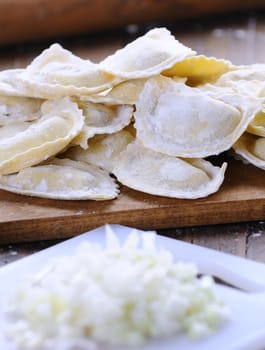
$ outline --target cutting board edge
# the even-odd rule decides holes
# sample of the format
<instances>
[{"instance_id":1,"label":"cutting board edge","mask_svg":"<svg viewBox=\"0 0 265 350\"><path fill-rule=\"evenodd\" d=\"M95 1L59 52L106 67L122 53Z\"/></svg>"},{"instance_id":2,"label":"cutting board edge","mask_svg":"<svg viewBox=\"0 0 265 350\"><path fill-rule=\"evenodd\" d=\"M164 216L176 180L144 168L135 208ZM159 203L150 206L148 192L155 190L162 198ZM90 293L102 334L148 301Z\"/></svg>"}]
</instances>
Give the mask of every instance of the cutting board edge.
<instances>
[{"instance_id":1,"label":"cutting board edge","mask_svg":"<svg viewBox=\"0 0 265 350\"><path fill-rule=\"evenodd\" d=\"M0 244L6 244L22 242L57 239L65 239L77 235L105 224L119 224L145 230L162 229L220 224L265 220L265 199L251 199L244 202L244 206L238 205L238 201L221 202L197 202L194 207L183 204L183 208L172 206L168 206L156 208L139 209L124 211L119 211L97 215L92 214L88 215L71 215L43 218L34 218L9 222L0 223ZM230 210L232 205L233 211Z\"/></svg>"}]
</instances>

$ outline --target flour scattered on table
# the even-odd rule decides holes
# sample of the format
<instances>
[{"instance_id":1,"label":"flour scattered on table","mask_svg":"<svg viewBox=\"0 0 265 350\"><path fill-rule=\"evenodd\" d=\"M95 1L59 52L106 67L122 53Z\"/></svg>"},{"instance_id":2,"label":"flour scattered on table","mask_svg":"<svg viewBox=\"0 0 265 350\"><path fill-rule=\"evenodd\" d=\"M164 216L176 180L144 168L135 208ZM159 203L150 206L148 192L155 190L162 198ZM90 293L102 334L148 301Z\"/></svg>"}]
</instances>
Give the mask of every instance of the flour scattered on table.
<instances>
[{"instance_id":1,"label":"flour scattered on table","mask_svg":"<svg viewBox=\"0 0 265 350\"><path fill-rule=\"evenodd\" d=\"M134 229L122 244L110 227L106 226L107 235L105 247L93 243L83 242L71 256L60 256L51 261L37 274L28 277L14 293L6 310L7 325L5 332L19 350L34 350L69 349L90 350L122 345L137 347L155 338L161 338L172 335L185 334L194 341L198 338L209 335L213 332L218 332L218 328L229 318L229 311L217 294L214 281L210 276L197 277L197 267L192 263L175 262L170 252L156 247L156 236L154 232L140 233Z\"/></svg>"}]
</instances>

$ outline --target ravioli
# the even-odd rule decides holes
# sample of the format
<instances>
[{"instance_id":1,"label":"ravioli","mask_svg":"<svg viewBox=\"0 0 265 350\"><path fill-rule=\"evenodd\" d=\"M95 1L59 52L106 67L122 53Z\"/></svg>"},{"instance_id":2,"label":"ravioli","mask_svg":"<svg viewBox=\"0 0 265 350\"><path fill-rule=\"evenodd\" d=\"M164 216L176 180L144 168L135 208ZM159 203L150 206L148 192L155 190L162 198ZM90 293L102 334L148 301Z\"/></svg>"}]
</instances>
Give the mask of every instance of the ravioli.
<instances>
[{"instance_id":1,"label":"ravioli","mask_svg":"<svg viewBox=\"0 0 265 350\"><path fill-rule=\"evenodd\" d=\"M110 173L126 186L155 195L177 198L201 198L218 191L224 178L226 163L217 168L202 158L221 153L232 148L239 158L265 170L265 64L235 66L229 61L201 55L182 44L165 28L154 28L98 63L78 57L58 44L52 45L37 57L24 69L11 69L0 72L0 187L12 192L39 197L65 199L112 199L118 196L117 185Z\"/></svg>"},{"instance_id":2,"label":"ravioli","mask_svg":"<svg viewBox=\"0 0 265 350\"><path fill-rule=\"evenodd\" d=\"M149 79L144 88L136 105L135 118L135 127L137 131L137 136L147 148L170 155L175 156L193 158L202 158L212 155L218 154L230 148L246 129L248 125L262 105L260 101L253 100L245 102L244 96L229 96L213 97L198 89L189 87L183 84L174 82L168 78L164 78L159 81L156 79ZM247 110L243 112L240 108L241 104L246 105Z\"/></svg>"},{"instance_id":3,"label":"ravioli","mask_svg":"<svg viewBox=\"0 0 265 350\"><path fill-rule=\"evenodd\" d=\"M86 101L78 101L79 109L80 107L83 112L85 118L85 122L83 128L76 138L73 140L72 144L79 145L86 150L87 146L87 141L95 135L100 134L110 134L114 132L118 131L122 129L129 124L130 124L133 113L133 107L128 105L121 105L107 106L103 104L96 104Z\"/></svg>"},{"instance_id":4,"label":"ravioli","mask_svg":"<svg viewBox=\"0 0 265 350\"><path fill-rule=\"evenodd\" d=\"M40 116L40 107L44 100L24 97L10 96L0 96L0 125L6 125L12 123L19 122L37 120Z\"/></svg>"},{"instance_id":5,"label":"ravioli","mask_svg":"<svg viewBox=\"0 0 265 350\"><path fill-rule=\"evenodd\" d=\"M75 160L82 161L96 165L112 173L114 166L119 160L119 156L122 151L126 148L129 143L133 141L135 137L126 129L122 130L108 135L99 135L89 140L87 149L83 149L77 146L71 148L66 152L65 156L71 159Z\"/></svg>"},{"instance_id":6,"label":"ravioli","mask_svg":"<svg viewBox=\"0 0 265 350\"><path fill-rule=\"evenodd\" d=\"M248 96L248 95L253 96L257 98L265 98L265 64L255 64L247 66L240 66L236 67L236 69L226 73L221 76L215 83L217 86L224 87L232 87L235 91L240 92Z\"/></svg>"},{"instance_id":7,"label":"ravioli","mask_svg":"<svg viewBox=\"0 0 265 350\"><path fill-rule=\"evenodd\" d=\"M239 154L239 158L245 162L250 163L261 169L265 170L265 138L254 135L248 133L244 133L238 141L233 145L233 149L238 156Z\"/></svg>"},{"instance_id":8,"label":"ravioli","mask_svg":"<svg viewBox=\"0 0 265 350\"><path fill-rule=\"evenodd\" d=\"M7 191L30 196L55 199L70 200L106 200L116 198L118 194L118 187L113 178L106 172L98 167L81 162L77 162L67 159L57 159L55 158L47 163L23 169L16 174L6 175L0 175L0 188Z\"/></svg>"},{"instance_id":9,"label":"ravioli","mask_svg":"<svg viewBox=\"0 0 265 350\"><path fill-rule=\"evenodd\" d=\"M175 63L195 54L195 52L189 48L185 46L175 39L173 35L165 28L155 28L146 33L144 36L138 38L121 49L117 50L114 54L109 56L100 62L100 68L106 72L107 72L123 79L147 78L159 74L168 68L172 67Z\"/></svg>"},{"instance_id":10,"label":"ravioli","mask_svg":"<svg viewBox=\"0 0 265 350\"><path fill-rule=\"evenodd\" d=\"M213 166L210 162L200 159L182 159L170 156L157 152L151 150L144 147L138 139L128 145L125 151L120 154L119 160L113 170L113 173L122 184L139 191L155 195L177 198L187 198L191 199L205 197L217 191L221 185L224 179L224 175L226 167L226 162L221 168Z\"/></svg>"},{"instance_id":11,"label":"ravioli","mask_svg":"<svg viewBox=\"0 0 265 350\"><path fill-rule=\"evenodd\" d=\"M225 83L229 84L229 82L234 83L232 82L247 81L264 81L265 79L265 64L253 64L249 65L245 65L235 66L235 69L229 72L228 72L219 78L219 82L221 83Z\"/></svg>"},{"instance_id":12,"label":"ravioli","mask_svg":"<svg viewBox=\"0 0 265 350\"><path fill-rule=\"evenodd\" d=\"M253 95L246 93L242 90L240 91L231 86L224 86L226 87L211 84L207 84L199 87L200 90L212 97L221 99L223 101L241 110L243 118L247 117L246 120L248 120L247 114L250 118L247 126L246 131L255 135L261 136L265 136L265 120L264 103L264 99L254 94Z\"/></svg>"},{"instance_id":13,"label":"ravioli","mask_svg":"<svg viewBox=\"0 0 265 350\"><path fill-rule=\"evenodd\" d=\"M37 57L33 61L20 75L21 83L28 96L52 99L65 96L72 96L87 95L108 89L116 83L120 82L120 79L114 78L111 74L104 72L100 69L98 64L93 63L88 60L84 60L74 55L69 51L63 48L58 44L53 44L50 48L46 49Z\"/></svg>"},{"instance_id":14,"label":"ravioli","mask_svg":"<svg viewBox=\"0 0 265 350\"><path fill-rule=\"evenodd\" d=\"M203 84L217 80L221 75L233 69L235 69L231 62L226 60L220 59L213 57L207 57L203 55L198 55L196 56L189 57L180 62L177 62L174 66L169 69L161 73L164 75L170 77L187 77L187 85L194 86Z\"/></svg>"},{"instance_id":15,"label":"ravioli","mask_svg":"<svg viewBox=\"0 0 265 350\"><path fill-rule=\"evenodd\" d=\"M11 137L7 136L0 139L0 174L8 174L16 172L22 169L39 163L45 160L63 150L81 130L84 124L84 118L77 105L68 98L54 101L47 101L43 103L41 108L42 116L34 122L28 124L28 127L24 130L22 130Z\"/></svg>"}]
</instances>

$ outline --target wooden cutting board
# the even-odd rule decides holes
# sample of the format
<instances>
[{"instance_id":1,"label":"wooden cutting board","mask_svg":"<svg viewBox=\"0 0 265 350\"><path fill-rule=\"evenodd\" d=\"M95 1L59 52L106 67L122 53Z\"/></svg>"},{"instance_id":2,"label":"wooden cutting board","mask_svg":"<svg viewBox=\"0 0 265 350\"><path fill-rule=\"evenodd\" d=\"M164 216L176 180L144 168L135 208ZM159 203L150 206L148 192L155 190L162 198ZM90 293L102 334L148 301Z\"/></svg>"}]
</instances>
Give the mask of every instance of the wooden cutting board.
<instances>
[{"instance_id":1,"label":"wooden cutting board","mask_svg":"<svg viewBox=\"0 0 265 350\"><path fill-rule=\"evenodd\" d=\"M106 223L115 223L145 229L155 229L202 225L257 220L265 220L265 172L250 165L245 165L238 161L229 159L228 167L224 183L218 193L213 194L206 198L194 200L173 199L149 195L123 187L118 198L114 200L97 202L93 201L64 201L34 198L9 193L5 191L0 191L0 243L9 243L50 239L65 238L76 235Z\"/></svg>"}]
</instances>

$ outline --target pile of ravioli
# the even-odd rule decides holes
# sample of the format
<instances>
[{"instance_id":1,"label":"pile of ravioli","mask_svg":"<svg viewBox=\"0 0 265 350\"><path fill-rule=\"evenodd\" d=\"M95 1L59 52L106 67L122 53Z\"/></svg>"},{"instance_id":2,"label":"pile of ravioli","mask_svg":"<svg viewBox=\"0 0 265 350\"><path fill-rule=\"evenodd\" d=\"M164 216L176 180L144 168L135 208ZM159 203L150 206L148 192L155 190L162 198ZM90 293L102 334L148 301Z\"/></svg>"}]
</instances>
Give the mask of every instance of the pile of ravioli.
<instances>
[{"instance_id":1,"label":"pile of ravioli","mask_svg":"<svg viewBox=\"0 0 265 350\"><path fill-rule=\"evenodd\" d=\"M205 197L219 190L224 178L227 165L215 166L205 158L230 150L245 161L265 170L265 63L237 67L228 61L200 55L182 44L165 28L155 28L98 63L79 58L56 43L46 49L24 69L13 69L0 72L0 188L15 193L32 196L68 200L106 200L116 198L119 194L119 183L139 191L160 196L191 199Z\"/></svg>"}]
</instances>

